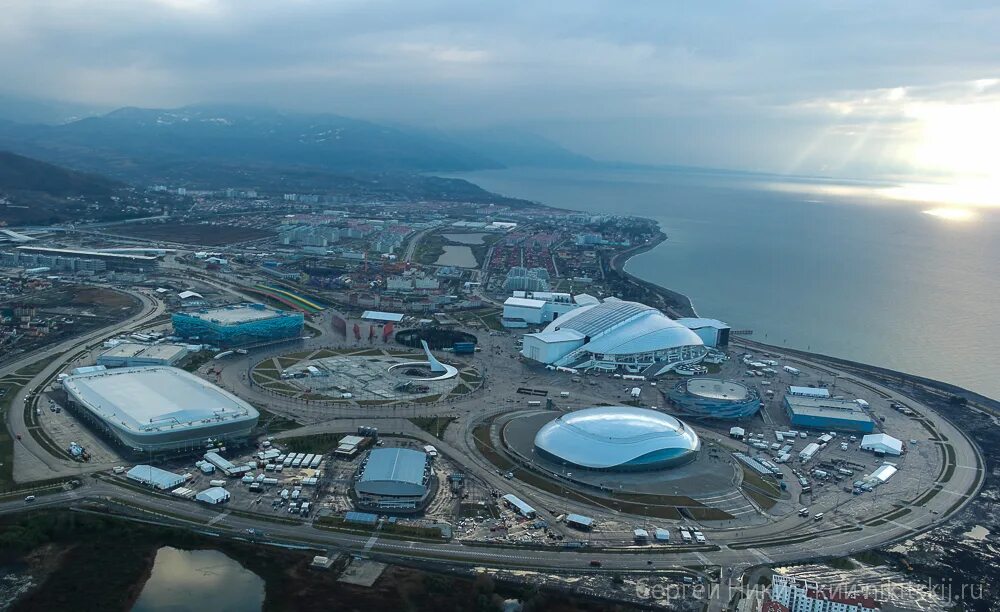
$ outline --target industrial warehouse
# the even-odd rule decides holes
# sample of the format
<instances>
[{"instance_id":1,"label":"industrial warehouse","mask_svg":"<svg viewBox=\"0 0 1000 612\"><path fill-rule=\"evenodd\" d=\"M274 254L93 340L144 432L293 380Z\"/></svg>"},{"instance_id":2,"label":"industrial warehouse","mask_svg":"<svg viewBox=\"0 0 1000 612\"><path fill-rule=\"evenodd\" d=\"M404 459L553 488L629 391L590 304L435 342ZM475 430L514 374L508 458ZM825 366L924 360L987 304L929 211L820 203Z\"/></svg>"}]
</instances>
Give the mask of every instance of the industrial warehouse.
<instances>
[{"instance_id":1,"label":"industrial warehouse","mask_svg":"<svg viewBox=\"0 0 1000 612\"><path fill-rule=\"evenodd\" d=\"M583 469L603 471L644 471L675 467L690 462L700 448L700 441L696 433L686 424L673 417L653 410L628 407L599 407L576 411L559 417L539 429L534 441L535 449L540 456L555 462Z\"/></svg>"},{"instance_id":2,"label":"industrial warehouse","mask_svg":"<svg viewBox=\"0 0 1000 612\"><path fill-rule=\"evenodd\" d=\"M640 303L607 298L604 302L582 306L559 317L540 332L525 335L521 354L528 359L546 364L583 370L613 371L620 370L647 376L659 376L680 365L700 362L707 353L703 340L692 330L666 316L658 310Z\"/></svg>"},{"instance_id":3,"label":"industrial warehouse","mask_svg":"<svg viewBox=\"0 0 1000 612\"><path fill-rule=\"evenodd\" d=\"M304 323L304 314L278 310L259 303L246 303L236 305L186 312L180 312L172 314L172 321L175 333L181 337L212 344L222 347L231 347L294 338L301 335Z\"/></svg>"},{"instance_id":4,"label":"industrial warehouse","mask_svg":"<svg viewBox=\"0 0 1000 612\"><path fill-rule=\"evenodd\" d=\"M706 418L725 419L737 419L751 417L760 410L760 396L756 389L735 381L706 378L691 378L677 383L665 394L670 403L685 414Z\"/></svg>"},{"instance_id":5,"label":"industrial warehouse","mask_svg":"<svg viewBox=\"0 0 1000 612\"><path fill-rule=\"evenodd\" d=\"M870 433L874 430L875 424L871 418L855 400L802 395L789 393L785 397L785 406L792 425L800 427L828 430L840 430ZM825 389L819 389L815 391L824 391L828 393Z\"/></svg>"},{"instance_id":6,"label":"industrial warehouse","mask_svg":"<svg viewBox=\"0 0 1000 612\"><path fill-rule=\"evenodd\" d=\"M235 442L248 437L258 420L258 412L243 400L183 370L168 367L152 366L99 371L69 376L62 380L69 404L98 429L109 434L122 446L140 452L176 451L201 448L207 438Z\"/></svg>"}]
</instances>

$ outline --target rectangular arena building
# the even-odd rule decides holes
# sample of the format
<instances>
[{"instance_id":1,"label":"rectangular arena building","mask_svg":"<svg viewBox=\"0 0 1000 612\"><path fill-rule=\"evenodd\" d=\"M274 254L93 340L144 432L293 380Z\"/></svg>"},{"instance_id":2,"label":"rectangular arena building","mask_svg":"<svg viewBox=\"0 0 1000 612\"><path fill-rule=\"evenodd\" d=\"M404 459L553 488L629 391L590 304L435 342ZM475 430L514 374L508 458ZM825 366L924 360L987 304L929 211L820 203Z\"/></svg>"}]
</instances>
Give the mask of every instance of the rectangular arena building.
<instances>
[{"instance_id":1,"label":"rectangular arena building","mask_svg":"<svg viewBox=\"0 0 1000 612\"><path fill-rule=\"evenodd\" d=\"M247 438L256 425L259 414L252 406L226 391L181 369L159 366L150 366L99 371L69 376L62 381L71 408L123 447L139 452L161 452L201 449L207 440L235 442Z\"/></svg>"},{"instance_id":2,"label":"rectangular arena building","mask_svg":"<svg viewBox=\"0 0 1000 612\"><path fill-rule=\"evenodd\" d=\"M871 433L874 429L875 423L855 401L843 399L800 396L790 394L785 396L785 407L793 426L822 430L838 430Z\"/></svg>"},{"instance_id":3,"label":"rectangular arena building","mask_svg":"<svg viewBox=\"0 0 1000 612\"><path fill-rule=\"evenodd\" d=\"M230 347L254 344L298 337L303 333L304 317L302 313L282 311L257 303L245 303L236 305L219 307L187 312L180 312L172 315L172 321L175 333L179 336L223 347Z\"/></svg>"},{"instance_id":4,"label":"rectangular arena building","mask_svg":"<svg viewBox=\"0 0 1000 612\"><path fill-rule=\"evenodd\" d=\"M182 345L170 344L164 344L150 345L126 342L111 348L100 355L97 360L97 365L103 365L109 368L122 367L151 366L157 365L172 366L181 361L188 353L187 348Z\"/></svg>"}]
</instances>

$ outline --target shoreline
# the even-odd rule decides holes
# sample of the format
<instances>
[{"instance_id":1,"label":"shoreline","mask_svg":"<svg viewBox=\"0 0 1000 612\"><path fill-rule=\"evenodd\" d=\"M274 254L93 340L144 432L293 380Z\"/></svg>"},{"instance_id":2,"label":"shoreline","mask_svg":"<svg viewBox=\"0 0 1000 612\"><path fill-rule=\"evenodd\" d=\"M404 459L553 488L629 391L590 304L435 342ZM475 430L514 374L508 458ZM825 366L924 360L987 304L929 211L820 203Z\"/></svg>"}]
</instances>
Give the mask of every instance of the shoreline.
<instances>
[{"instance_id":1,"label":"shoreline","mask_svg":"<svg viewBox=\"0 0 1000 612\"><path fill-rule=\"evenodd\" d=\"M894 381L901 385L920 386L958 397L968 402L973 402L984 408L1000 413L1000 398L993 398L952 383L841 357L808 351L792 347L777 346L740 336L733 340L733 344L751 345L760 347L764 350L789 354L816 361L825 362L860 371L872 378L887 381ZM665 303L677 304L677 308L668 308L667 312L672 318L689 317L698 317L692 300L686 295L638 277L626 271L625 267L632 258L651 250L669 238L661 229L658 238L616 253L611 259L609 265L612 270L625 279L643 287L658 295Z\"/></svg>"},{"instance_id":2,"label":"shoreline","mask_svg":"<svg viewBox=\"0 0 1000 612\"><path fill-rule=\"evenodd\" d=\"M657 295L666 304L673 305L666 308L667 312L675 318L698 316L691 299L686 295L638 277L630 273L625 269L629 261L634 257L651 250L667 240L668 236L660 228L658 238L616 253L610 260L608 264L611 271L624 279Z\"/></svg>"}]
</instances>

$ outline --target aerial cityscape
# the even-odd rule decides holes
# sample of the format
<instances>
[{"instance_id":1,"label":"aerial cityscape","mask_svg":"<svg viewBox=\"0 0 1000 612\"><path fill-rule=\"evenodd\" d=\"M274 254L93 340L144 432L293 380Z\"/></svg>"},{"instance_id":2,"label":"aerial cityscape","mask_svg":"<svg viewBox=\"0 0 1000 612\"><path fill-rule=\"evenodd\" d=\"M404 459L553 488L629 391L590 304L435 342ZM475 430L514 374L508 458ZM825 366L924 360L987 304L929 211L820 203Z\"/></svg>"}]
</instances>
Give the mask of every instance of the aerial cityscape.
<instances>
[{"instance_id":1,"label":"aerial cityscape","mask_svg":"<svg viewBox=\"0 0 1000 612\"><path fill-rule=\"evenodd\" d=\"M985 611L999 609L1000 390L998 386L1000 55L996 7L886 7L912 24L879 33L894 44L873 44L863 5L768 8L759 16L742 7L665 11L663 7L553 4L530 16L490 14L480 7L379 5L166 0L82 8L55 0L3 9L21 40L0 45L0 414L0 610L665 610L765 612ZM722 58L732 28L713 19L772 20L782 66L801 82ZM756 127L732 128L732 144L700 131L734 113L765 127L779 111L791 127L763 145ZM945 106L981 119L960 143L963 122L935 122ZM854 44L882 69L825 51L834 41ZM283 47L249 40L281 26L302 36ZM952 18L935 44L913 40L944 14ZM773 57L753 40L732 40L748 57ZM777 93L761 94L743 71L774 80ZM516 23L551 43L498 32ZM817 86L811 70L847 75ZM933 148L977 146L968 158ZM807 146L808 121L827 136ZM673 62L699 73L672 74ZM943 64L927 64L925 44ZM788 163L788 146L806 150Z\"/></svg>"}]
</instances>

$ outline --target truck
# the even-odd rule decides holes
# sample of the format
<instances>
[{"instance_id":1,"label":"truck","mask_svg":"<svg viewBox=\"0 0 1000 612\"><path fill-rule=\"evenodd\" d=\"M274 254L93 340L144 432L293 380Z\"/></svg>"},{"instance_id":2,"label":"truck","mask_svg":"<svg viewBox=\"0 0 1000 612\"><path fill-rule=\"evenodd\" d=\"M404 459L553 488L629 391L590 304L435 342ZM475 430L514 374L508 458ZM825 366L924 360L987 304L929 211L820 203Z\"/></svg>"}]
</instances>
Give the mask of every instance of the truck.
<instances>
[{"instance_id":1,"label":"truck","mask_svg":"<svg viewBox=\"0 0 1000 612\"><path fill-rule=\"evenodd\" d=\"M798 369L790 366L785 365L787 366L783 366L783 370L787 373L793 376L797 376L802 372Z\"/></svg>"}]
</instances>

